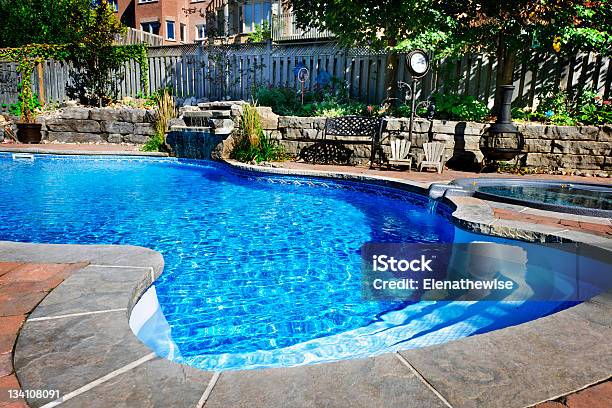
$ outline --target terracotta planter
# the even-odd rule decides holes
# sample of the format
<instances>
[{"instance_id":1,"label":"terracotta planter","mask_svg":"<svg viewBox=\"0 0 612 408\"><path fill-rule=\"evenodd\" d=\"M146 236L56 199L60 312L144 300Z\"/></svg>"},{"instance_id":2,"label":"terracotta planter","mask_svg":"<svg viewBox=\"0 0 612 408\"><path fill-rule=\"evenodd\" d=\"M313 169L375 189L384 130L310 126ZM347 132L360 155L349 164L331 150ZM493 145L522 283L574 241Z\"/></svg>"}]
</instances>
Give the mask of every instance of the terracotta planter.
<instances>
[{"instance_id":1,"label":"terracotta planter","mask_svg":"<svg viewBox=\"0 0 612 408\"><path fill-rule=\"evenodd\" d=\"M37 144L41 142L42 136L41 129L42 125L37 123L17 123L17 137L20 142L26 144Z\"/></svg>"}]
</instances>

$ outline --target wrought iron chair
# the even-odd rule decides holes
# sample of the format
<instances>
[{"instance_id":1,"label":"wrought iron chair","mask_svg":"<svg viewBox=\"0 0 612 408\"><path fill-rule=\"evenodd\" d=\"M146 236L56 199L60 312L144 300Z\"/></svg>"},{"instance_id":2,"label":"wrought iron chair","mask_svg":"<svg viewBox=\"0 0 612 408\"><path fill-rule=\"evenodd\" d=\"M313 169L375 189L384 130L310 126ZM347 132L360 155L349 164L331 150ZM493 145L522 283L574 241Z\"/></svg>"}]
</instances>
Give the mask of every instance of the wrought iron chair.
<instances>
[{"instance_id":1,"label":"wrought iron chair","mask_svg":"<svg viewBox=\"0 0 612 408\"><path fill-rule=\"evenodd\" d=\"M325 123L325 128L322 139L311 146L302 150L300 154L301 158L312 163L321 162L326 164L330 163L349 164L355 152L345 145L369 144L372 150L371 157L371 163L374 157L376 146L380 138L382 120L378 118L351 116L334 118L328 118Z\"/></svg>"}]
</instances>

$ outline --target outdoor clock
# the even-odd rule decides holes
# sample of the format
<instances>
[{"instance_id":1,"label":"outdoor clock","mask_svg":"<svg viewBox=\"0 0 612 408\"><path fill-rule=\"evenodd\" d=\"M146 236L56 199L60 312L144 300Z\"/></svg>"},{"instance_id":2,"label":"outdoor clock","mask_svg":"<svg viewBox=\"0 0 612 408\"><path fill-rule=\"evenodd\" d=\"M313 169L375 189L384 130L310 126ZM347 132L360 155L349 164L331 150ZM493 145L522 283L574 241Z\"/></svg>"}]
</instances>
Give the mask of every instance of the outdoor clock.
<instances>
[{"instance_id":1,"label":"outdoor clock","mask_svg":"<svg viewBox=\"0 0 612 408\"><path fill-rule=\"evenodd\" d=\"M408 69L410 73L413 78L420 78L426 75L430 67L428 55L423 51L418 49L411 52L407 55L406 62Z\"/></svg>"}]
</instances>

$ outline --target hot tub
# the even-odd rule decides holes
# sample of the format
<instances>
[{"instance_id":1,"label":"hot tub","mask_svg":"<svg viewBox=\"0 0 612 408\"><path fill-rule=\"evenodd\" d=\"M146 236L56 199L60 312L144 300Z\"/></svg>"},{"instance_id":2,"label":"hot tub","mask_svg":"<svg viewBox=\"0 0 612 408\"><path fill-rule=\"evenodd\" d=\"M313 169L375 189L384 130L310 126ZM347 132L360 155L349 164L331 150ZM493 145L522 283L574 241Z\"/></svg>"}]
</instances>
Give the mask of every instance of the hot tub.
<instances>
[{"instance_id":1,"label":"hot tub","mask_svg":"<svg viewBox=\"0 0 612 408\"><path fill-rule=\"evenodd\" d=\"M462 179L454 181L453 184L458 185L472 192L475 197L487 200L526 206L546 210L575 214L591 216L612 218L612 185L583 183L576 183L552 181L540 181L517 179L495 179Z\"/></svg>"}]
</instances>

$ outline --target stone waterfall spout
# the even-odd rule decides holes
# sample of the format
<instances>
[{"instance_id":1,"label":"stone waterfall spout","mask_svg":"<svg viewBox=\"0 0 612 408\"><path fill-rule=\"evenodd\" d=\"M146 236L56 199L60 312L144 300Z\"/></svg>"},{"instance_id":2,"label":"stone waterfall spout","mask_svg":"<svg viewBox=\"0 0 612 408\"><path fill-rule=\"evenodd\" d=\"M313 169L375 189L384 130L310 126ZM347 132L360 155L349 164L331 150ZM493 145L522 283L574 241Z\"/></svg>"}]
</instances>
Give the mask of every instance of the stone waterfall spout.
<instances>
[{"instance_id":1,"label":"stone waterfall spout","mask_svg":"<svg viewBox=\"0 0 612 408\"><path fill-rule=\"evenodd\" d=\"M233 142L232 136L241 115L243 102L210 102L200 104L196 107L190 107L186 109L181 109L181 116L176 125L172 126L166 140L167 144L171 147L173 155L180 158L201 159L210 159L217 160L229 158Z\"/></svg>"}]
</instances>

